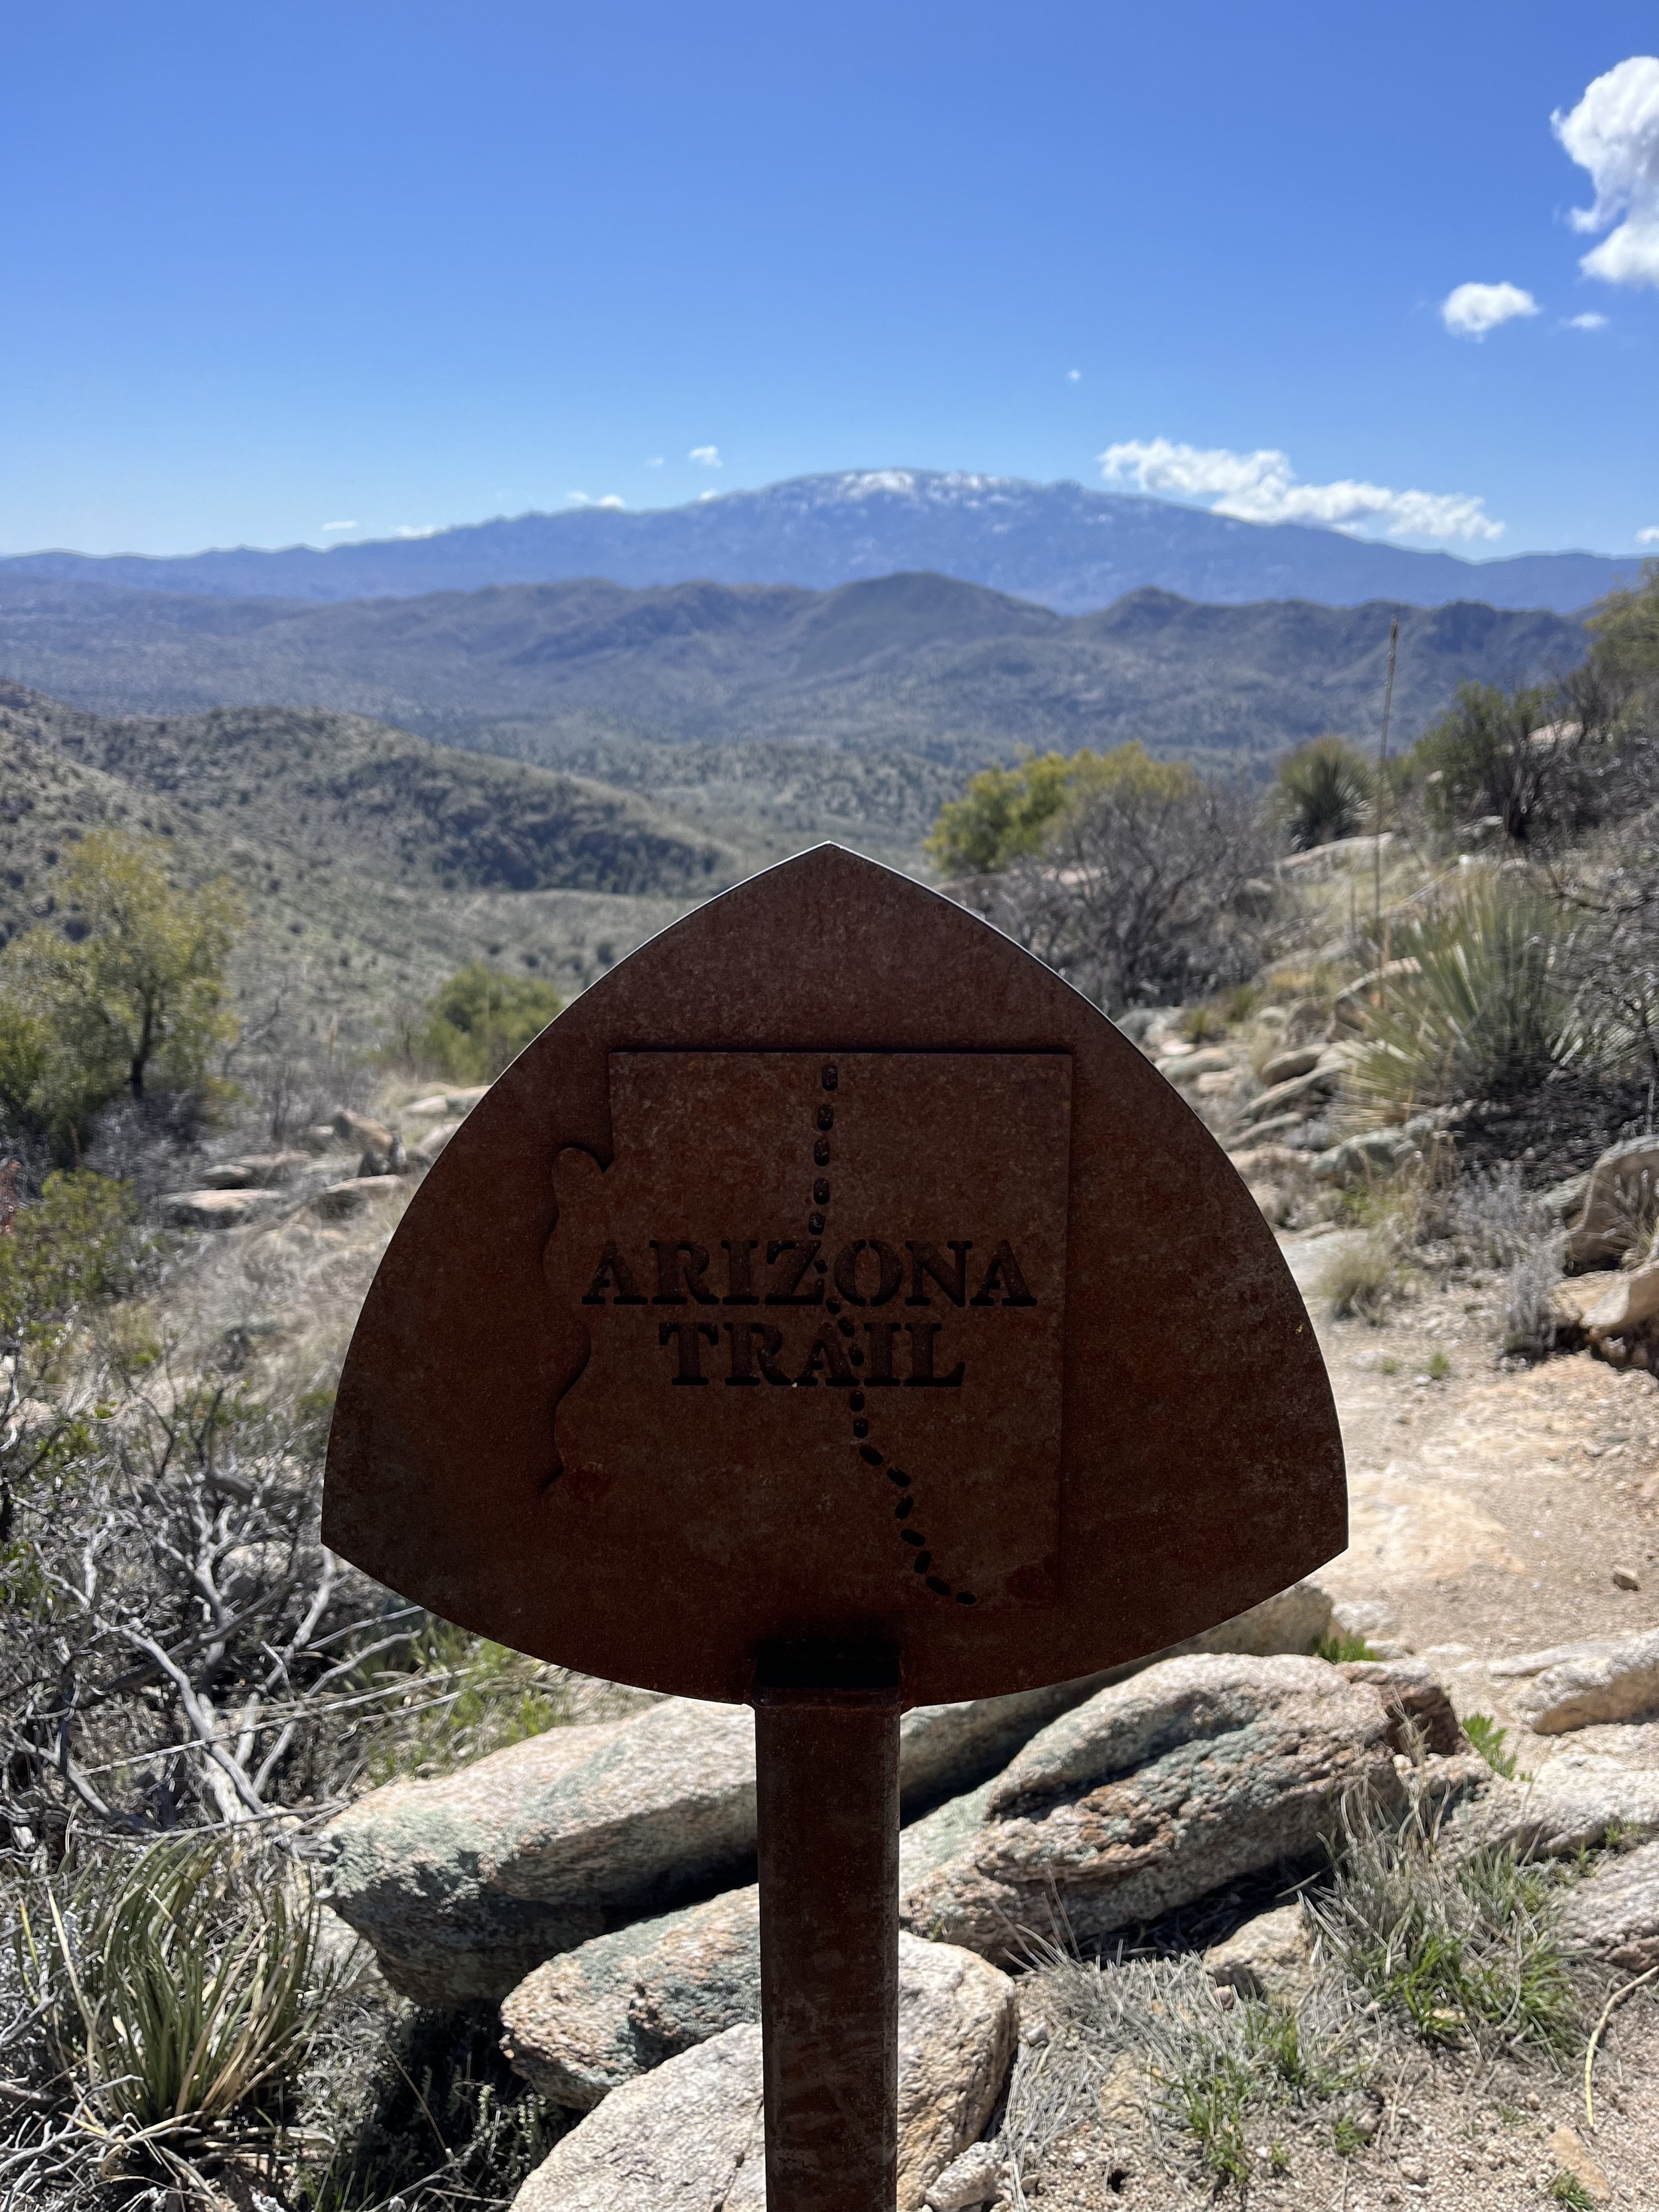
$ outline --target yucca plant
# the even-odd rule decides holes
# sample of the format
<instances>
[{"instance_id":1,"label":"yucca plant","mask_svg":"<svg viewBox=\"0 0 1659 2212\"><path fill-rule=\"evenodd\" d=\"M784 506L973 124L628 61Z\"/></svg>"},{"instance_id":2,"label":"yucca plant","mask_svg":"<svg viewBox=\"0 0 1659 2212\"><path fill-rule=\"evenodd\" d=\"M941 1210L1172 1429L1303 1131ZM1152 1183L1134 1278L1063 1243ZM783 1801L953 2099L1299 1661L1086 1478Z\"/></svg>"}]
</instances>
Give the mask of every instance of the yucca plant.
<instances>
[{"instance_id":1,"label":"yucca plant","mask_svg":"<svg viewBox=\"0 0 1659 2212\"><path fill-rule=\"evenodd\" d=\"M1589 1061L1594 1043L1565 972L1564 927L1558 909L1528 886L1493 870L1465 880L1425 913L1390 933L1389 954L1416 962L1415 972L1395 972L1362 1010L1364 1041L1346 1079L1346 1091L1364 1121L1398 1121L1425 1108L1465 1100L1504 1097L1534 1089L1559 1070Z\"/></svg>"},{"instance_id":2,"label":"yucca plant","mask_svg":"<svg viewBox=\"0 0 1659 2212\"><path fill-rule=\"evenodd\" d=\"M275 1858L219 1838L184 1837L153 1845L123 1861L100 1860L69 1882L44 1885L17 1914L15 1940L20 1973L51 2034L58 2063L81 2087L81 2102L98 2126L127 2142L167 2143L214 2136L232 2122L263 2122L279 2116L350 1964L323 1954L319 1904Z\"/></svg>"},{"instance_id":3,"label":"yucca plant","mask_svg":"<svg viewBox=\"0 0 1659 2212\"><path fill-rule=\"evenodd\" d=\"M1277 809L1293 847L1300 851L1357 834L1364 828L1370 816L1375 778L1370 763L1348 743L1336 736L1324 736L1308 742L1284 757L1278 772Z\"/></svg>"}]
</instances>

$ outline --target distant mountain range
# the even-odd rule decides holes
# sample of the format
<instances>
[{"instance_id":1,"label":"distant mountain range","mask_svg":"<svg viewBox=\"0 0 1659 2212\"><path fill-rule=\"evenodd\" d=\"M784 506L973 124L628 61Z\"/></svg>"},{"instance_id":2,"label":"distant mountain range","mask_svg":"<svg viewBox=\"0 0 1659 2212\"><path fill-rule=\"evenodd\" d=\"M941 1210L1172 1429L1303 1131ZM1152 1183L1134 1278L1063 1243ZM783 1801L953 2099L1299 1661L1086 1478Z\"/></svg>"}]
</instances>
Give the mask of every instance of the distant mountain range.
<instances>
[{"instance_id":1,"label":"distant mountain range","mask_svg":"<svg viewBox=\"0 0 1659 2212\"><path fill-rule=\"evenodd\" d=\"M1224 605L1292 598L1344 607L1381 598L1425 607L1470 599L1501 608L1577 611L1638 574L1641 562L1572 551L1474 562L1303 526L1246 522L1154 499L981 475L889 469L805 477L670 509L630 512L594 507L497 520L414 538L276 550L240 548L174 558L45 552L0 560L0 574L224 598L282 598L336 602L600 577L635 589L695 581L828 589L901 571L931 570L1072 614L1097 610L1144 586Z\"/></svg>"},{"instance_id":2,"label":"distant mountain range","mask_svg":"<svg viewBox=\"0 0 1659 2212\"><path fill-rule=\"evenodd\" d=\"M0 674L104 714L173 714L256 704L360 714L476 750L576 766L605 781L646 787L623 754L641 744L778 745L793 740L971 767L1027 747L1066 750L1137 738L1165 755L1261 758L1327 729L1370 739L1379 716L1392 605L1339 609L1296 600L1218 606L1142 589L1102 611L1077 617L936 574L898 574L829 591L697 583L640 590L595 580L327 604L293 599L216 599L32 578L0 572ZM1583 625L1559 614L1455 604L1401 611L1395 732L1404 744L1470 678L1510 684L1565 670L1583 657Z\"/></svg>"}]
</instances>

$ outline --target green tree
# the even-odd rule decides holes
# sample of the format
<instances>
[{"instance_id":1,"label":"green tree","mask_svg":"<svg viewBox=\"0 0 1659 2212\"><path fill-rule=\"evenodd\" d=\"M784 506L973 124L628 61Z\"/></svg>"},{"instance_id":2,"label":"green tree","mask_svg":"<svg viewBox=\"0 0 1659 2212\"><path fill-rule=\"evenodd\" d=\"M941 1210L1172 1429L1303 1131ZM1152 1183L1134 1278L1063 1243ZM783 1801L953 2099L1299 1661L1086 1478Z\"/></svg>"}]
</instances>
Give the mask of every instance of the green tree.
<instances>
[{"instance_id":1,"label":"green tree","mask_svg":"<svg viewBox=\"0 0 1659 2212\"><path fill-rule=\"evenodd\" d=\"M514 976L476 961L448 978L428 1002L427 1022L417 1040L421 1052L448 1077L474 1083L492 1081L561 1011L563 1001L551 985L538 978Z\"/></svg>"},{"instance_id":2,"label":"green tree","mask_svg":"<svg viewBox=\"0 0 1659 2212\"><path fill-rule=\"evenodd\" d=\"M1193 770L1179 764L1154 762L1138 742L1129 742L1102 756L1085 748L1069 757L1054 752L1030 757L1012 769L993 767L971 776L961 799L944 803L924 847L947 878L1000 872L1018 860L1035 856L1049 842L1066 814L1092 793L1119 792L1159 800L1185 794L1194 781Z\"/></svg>"},{"instance_id":3,"label":"green tree","mask_svg":"<svg viewBox=\"0 0 1659 2212\"><path fill-rule=\"evenodd\" d=\"M67 929L36 927L9 947L0 973L0 1104L12 1117L58 1133L125 1090L138 1099L157 1081L186 1092L208 1088L212 1048L237 1034L228 1001L227 963L242 919L241 904L225 884L214 881L192 894L175 890L167 878L162 847L113 832L96 832L82 840L64 868L59 896Z\"/></svg>"},{"instance_id":4,"label":"green tree","mask_svg":"<svg viewBox=\"0 0 1659 2212\"><path fill-rule=\"evenodd\" d=\"M0 1240L0 1345L15 1352L21 1343L52 1335L68 1315L119 1287L131 1268L134 1205L127 1185L92 1172L48 1174L38 1202L20 1206Z\"/></svg>"},{"instance_id":5,"label":"green tree","mask_svg":"<svg viewBox=\"0 0 1659 2212\"><path fill-rule=\"evenodd\" d=\"M1340 737L1325 734L1298 747L1280 761L1275 808L1296 850L1305 850L1359 833L1369 816L1373 792L1373 771L1363 755Z\"/></svg>"},{"instance_id":6,"label":"green tree","mask_svg":"<svg viewBox=\"0 0 1659 2212\"><path fill-rule=\"evenodd\" d=\"M1588 625L1593 635L1590 662L1606 679L1620 688L1641 693L1650 706L1659 705L1659 560L1645 563L1642 585L1634 590L1613 593L1601 601Z\"/></svg>"},{"instance_id":7,"label":"green tree","mask_svg":"<svg viewBox=\"0 0 1659 2212\"><path fill-rule=\"evenodd\" d=\"M1421 775L1431 813L1449 825L1486 815L1500 818L1506 836L1525 844L1548 817L1552 796L1571 765L1571 740L1559 726L1558 702L1544 688L1526 688L1508 693L1497 687L1470 683L1460 687L1453 707L1430 726L1413 750L1413 770Z\"/></svg>"}]
</instances>

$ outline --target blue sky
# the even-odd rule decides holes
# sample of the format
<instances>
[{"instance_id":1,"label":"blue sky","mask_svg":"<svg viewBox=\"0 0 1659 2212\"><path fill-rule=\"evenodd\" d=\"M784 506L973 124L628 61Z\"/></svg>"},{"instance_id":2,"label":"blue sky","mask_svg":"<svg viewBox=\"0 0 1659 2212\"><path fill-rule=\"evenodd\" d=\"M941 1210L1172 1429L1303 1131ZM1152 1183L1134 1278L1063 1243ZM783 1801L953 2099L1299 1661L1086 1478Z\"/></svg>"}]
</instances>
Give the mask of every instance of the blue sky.
<instances>
[{"instance_id":1,"label":"blue sky","mask_svg":"<svg viewBox=\"0 0 1659 2212\"><path fill-rule=\"evenodd\" d=\"M0 198L5 337L0 349L0 550L155 550L377 536L605 496L652 507L813 471L899 464L1103 483L1100 455L1116 448L1110 481L1267 514L1322 514L1479 556L1567 545L1628 554L1659 521L1659 91L1628 71L1577 124L1578 165L1552 130L1608 71L1659 51L1659 5L1408 0L1382 15L1319 0L1163 0L1163 5L841 0L834 5L517 4L517 0L166 0L11 1L6 17ZM1513 288L1534 304L1477 336L1448 329L1442 305L1462 285ZM1466 325L1515 297L1465 295Z\"/></svg>"}]
</instances>

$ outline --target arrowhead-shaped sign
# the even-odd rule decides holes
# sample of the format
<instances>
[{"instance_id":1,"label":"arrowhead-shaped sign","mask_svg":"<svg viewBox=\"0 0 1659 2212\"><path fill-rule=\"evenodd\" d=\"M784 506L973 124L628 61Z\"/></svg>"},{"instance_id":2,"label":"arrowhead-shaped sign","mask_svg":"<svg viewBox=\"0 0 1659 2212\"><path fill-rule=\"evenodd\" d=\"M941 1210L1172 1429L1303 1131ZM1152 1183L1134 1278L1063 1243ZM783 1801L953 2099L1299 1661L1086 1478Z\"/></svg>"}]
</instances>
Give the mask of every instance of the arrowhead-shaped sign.
<instances>
[{"instance_id":1,"label":"arrowhead-shaped sign","mask_svg":"<svg viewBox=\"0 0 1659 2212\"><path fill-rule=\"evenodd\" d=\"M939 894L836 847L821 847L707 902L585 991L489 1090L414 1196L367 1298L341 1387L329 1455L325 1539L384 1583L475 1632L592 1674L697 1697L749 1698L762 1648L847 1646L896 1652L905 1703L964 1699L1076 1677L1172 1643L1248 1607L1330 1558L1346 1540L1341 1450L1329 1389L1308 1318L1270 1231L1223 1152L1176 1091L1095 1007L999 933Z\"/></svg>"}]
</instances>

